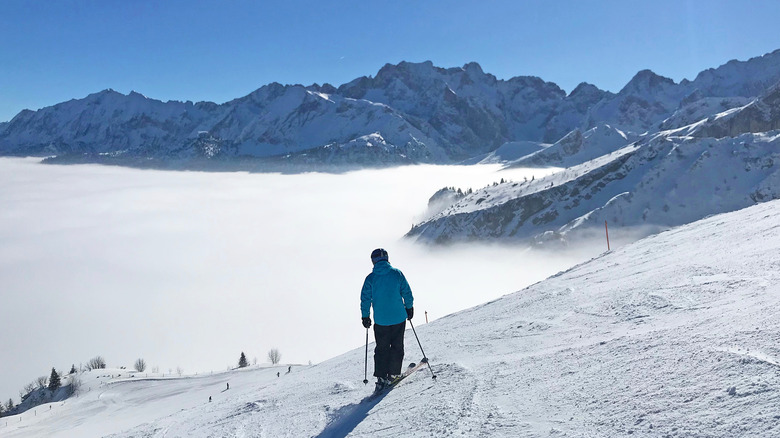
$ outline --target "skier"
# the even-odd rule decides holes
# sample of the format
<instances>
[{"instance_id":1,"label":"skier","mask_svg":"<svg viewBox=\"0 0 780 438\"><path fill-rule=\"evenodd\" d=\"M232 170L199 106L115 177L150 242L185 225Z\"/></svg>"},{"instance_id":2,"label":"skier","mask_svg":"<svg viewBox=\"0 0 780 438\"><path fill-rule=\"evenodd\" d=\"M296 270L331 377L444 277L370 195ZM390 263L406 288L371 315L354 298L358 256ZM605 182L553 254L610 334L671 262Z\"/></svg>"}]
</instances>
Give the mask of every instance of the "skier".
<instances>
[{"instance_id":1,"label":"skier","mask_svg":"<svg viewBox=\"0 0 780 438\"><path fill-rule=\"evenodd\" d=\"M380 390L389 385L392 380L401 373L404 351L404 336L406 320L411 320L414 312L412 291L402 272L390 265L387 251L379 247L371 253L371 260L373 264L373 270L365 279L361 293L361 305L362 323L365 328L371 327L370 310L373 306L374 320L374 330L376 345L374 357L375 370L373 375L377 378L376 389Z\"/></svg>"}]
</instances>

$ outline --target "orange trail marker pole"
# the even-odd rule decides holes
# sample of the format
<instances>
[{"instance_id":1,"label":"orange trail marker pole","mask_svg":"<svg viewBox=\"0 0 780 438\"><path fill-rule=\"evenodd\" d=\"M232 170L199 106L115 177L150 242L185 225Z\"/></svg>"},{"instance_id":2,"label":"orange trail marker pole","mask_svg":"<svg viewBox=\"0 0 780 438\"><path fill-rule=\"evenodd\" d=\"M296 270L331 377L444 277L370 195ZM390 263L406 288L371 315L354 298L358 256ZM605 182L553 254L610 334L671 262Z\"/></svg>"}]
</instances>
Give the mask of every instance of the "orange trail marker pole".
<instances>
[{"instance_id":1,"label":"orange trail marker pole","mask_svg":"<svg viewBox=\"0 0 780 438\"><path fill-rule=\"evenodd\" d=\"M423 312L425 313L426 325L428 322L428 316L427 311Z\"/></svg>"}]
</instances>

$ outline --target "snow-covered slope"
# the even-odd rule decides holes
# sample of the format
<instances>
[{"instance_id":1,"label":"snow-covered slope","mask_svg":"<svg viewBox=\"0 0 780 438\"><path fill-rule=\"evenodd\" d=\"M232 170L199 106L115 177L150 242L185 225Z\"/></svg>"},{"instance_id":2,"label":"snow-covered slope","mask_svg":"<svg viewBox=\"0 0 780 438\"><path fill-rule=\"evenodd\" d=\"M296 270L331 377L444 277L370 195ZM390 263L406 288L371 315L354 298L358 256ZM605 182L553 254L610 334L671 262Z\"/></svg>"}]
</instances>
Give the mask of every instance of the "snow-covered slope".
<instances>
[{"instance_id":1,"label":"snow-covered slope","mask_svg":"<svg viewBox=\"0 0 780 438\"><path fill-rule=\"evenodd\" d=\"M506 142L495 150L485 156L474 159L472 163L467 161L463 164L492 164L513 162L527 156L538 152L547 148L552 145L538 142L526 141Z\"/></svg>"},{"instance_id":2,"label":"snow-covered slope","mask_svg":"<svg viewBox=\"0 0 780 438\"><path fill-rule=\"evenodd\" d=\"M40 405L22 414L0 418L0 436L25 436L96 437L105 436L145 424L153 424L178 413L204 406L216 406L228 399L240 399L257 390L257 385L271 385L281 378L276 375L287 375L288 366L268 367L253 366L239 370L212 372L201 375L180 375L170 372L166 373L140 372L126 369L99 369L68 376L65 383L70 384L70 379L77 379L80 387L75 395L66 400ZM306 367L293 366L294 373ZM164 428L157 428L158 433Z\"/></svg>"},{"instance_id":3,"label":"snow-covered slope","mask_svg":"<svg viewBox=\"0 0 780 438\"><path fill-rule=\"evenodd\" d=\"M780 129L780 83L766 91L763 95L746 105L714 115L709 118L698 126L693 135L701 137L733 137L745 133L754 133L771 131Z\"/></svg>"},{"instance_id":4,"label":"snow-covered slope","mask_svg":"<svg viewBox=\"0 0 780 438\"><path fill-rule=\"evenodd\" d=\"M721 97L699 98L699 95L689 96L694 100L682 102L680 108L673 113L670 117L659 124L658 128L663 131L670 130L690 125L714 115L722 113L732 109L744 106L751 102L754 98L737 97L725 98Z\"/></svg>"},{"instance_id":5,"label":"snow-covered slope","mask_svg":"<svg viewBox=\"0 0 780 438\"><path fill-rule=\"evenodd\" d=\"M780 198L780 132L750 133L720 139L680 136L678 132L673 131L629 145L615 152L535 181L527 182L511 182L478 190L455 203L440 213L413 227L407 235L423 242L442 243L477 240L523 241L529 239L576 239L608 221L616 232L639 228L646 234L671 226L684 224L710 215L746 207L757 202Z\"/></svg>"},{"instance_id":6,"label":"snow-covered slope","mask_svg":"<svg viewBox=\"0 0 780 438\"><path fill-rule=\"evenodd\" d=\"M427 369L420 370L388 394L373 401L363 400L373 388L362 385L364 349L360 348L313 367L292 368L294 372L276 377L276 369L254 369L180 379L124 381L92 379L92 389L73 399L15 417L0 419L0 433L5 437L37 436L192 437L221 436L326 437L515 436L622 437L774 437L780 435L780 297L775 290L780 278L780 201L773 201L676 228L613 251L525 289L496 300L425 324L418 320L416 330L438 378L433 381ZM413 333L406 332L406 359L417 362L420 355Z\"/></svg>"},{"instance_id":7,"label":"snow-covered slope","mask_svg":"<svg viewBox=\"0 0 780 438\"><path fill-rule=\"evenodd\" d=\"M638 139L635 135L627 134L608 125L599 125L583 133L579 130L572 131L554 144L531 155L524 156L510 163L506 167L572 167L613 152Z\"/></svg>"}]
</instances>

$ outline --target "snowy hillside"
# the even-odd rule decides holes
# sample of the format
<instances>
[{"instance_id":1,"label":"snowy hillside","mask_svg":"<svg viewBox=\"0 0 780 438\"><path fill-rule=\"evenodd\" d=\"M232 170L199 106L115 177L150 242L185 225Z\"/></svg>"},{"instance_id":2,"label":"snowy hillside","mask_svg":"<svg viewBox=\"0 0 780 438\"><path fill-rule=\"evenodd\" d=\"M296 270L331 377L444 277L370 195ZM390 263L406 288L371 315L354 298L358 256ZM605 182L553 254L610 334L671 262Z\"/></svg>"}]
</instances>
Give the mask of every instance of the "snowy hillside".
<instances>
[{"instance_id":1,"label":"snowy hillside","mask_svg":"<svg viewBox=\"0 0 780 438\"><path fill-rule=\"evenodd\" d=\"M489 164L506 163L518 160L529 155L536 153L550 146L549 144L529 141L517 141L505 143L492 152L484 156L476 157L461 164Z\"/></svg>"},{"instance_id":2,"label":"snowy hillside","mask_svg":"<svg viewBox=\"0 0 780 438\"><path fill-rule=\"evenodd\" d=\"M478 240L524 241L533 237L538 243L548 240L569 240L585 237L599 227L603 233L604 221L608 221L617 233L633 230L645 235L670 226L680 225L714 214L740 209L758 202L780 198L780 132L750 133L718 139L681 136L682 132L695 132L695 126L661 134L651 139L635 142L615 152L535 181L525 182L509 182L475 191L429 219L413 227L407 235L420 241L438 243ZM574 140L563 145L584 143L575 131ZM540 153L553 150L553 146Z\"/></svg>"},{"instance_id":3,"label":"snowy hillside","mask_svg":"<svg viewBox=\"0 0 780 438\"><path fill-rule=\"evenodd\" d=\"M732 61L716 69L705 70L692 81L675 82L647 70L640 71L618 94L610 93L583 82L568 95L557 85L529 75L500 80L472 62L458 68L438 68L430 62L387 64L374 77L364 76L337 87L330 85L266 85L243 97L221 104L206 102L161 102L133 92L126 96L111 89L35 111L25 110L0 127L0 155L58 156L57 162L93 162L149 167L190 168L247 168L272 156L269 165L302 164L310 167L319 164L374 166L413 163L454 163L495 152L490 161L518 158L517 144L555 143L573 130L585 131L607 125L630 136L693 124L693 116L702 118L743 105L780 81L780 50L745 61Z\"/></svg>"},{"instance_id":4,"label":"snowy hillside","mask_svg":"<svg viewBox=\"0 0 780 438\"><path fill-rule=\"evenodd\" d=\"M625 133L608 125L599 125L583 133L578 130L574 130L552 145L535 153L520 157L510 163L506 167L571 167L591 160L613 152L639 138L635 136L630 136Z\"/></svg>"},{"instance_id":5,"label":"snowy hillside","mask_svg":"<svg viewBox=\"0 0 780 438\"><path fill-rule=\"evenodd\" d=\"M433 381L427 368L419 371L385 396L373 401L364 400L373 388L362 385L364 349L360 348L313 367L294 367L289 375L285 369L251 369L184 378L150 379L85 375L90 388L75 398L0 421L0 434L9 437L35 436L194 437L218 436L339 437L495 436L640 437L774 437L780 435L780 298L775 287L780 281L780 200L715 216L644 239L603 255L518 292L426 324L416 319L417 332L438 377ZM410 330L406 332L406 360L419 361L420 351ZM363 333L356 323L356 338Z\"/></svg>"}]
</instances>

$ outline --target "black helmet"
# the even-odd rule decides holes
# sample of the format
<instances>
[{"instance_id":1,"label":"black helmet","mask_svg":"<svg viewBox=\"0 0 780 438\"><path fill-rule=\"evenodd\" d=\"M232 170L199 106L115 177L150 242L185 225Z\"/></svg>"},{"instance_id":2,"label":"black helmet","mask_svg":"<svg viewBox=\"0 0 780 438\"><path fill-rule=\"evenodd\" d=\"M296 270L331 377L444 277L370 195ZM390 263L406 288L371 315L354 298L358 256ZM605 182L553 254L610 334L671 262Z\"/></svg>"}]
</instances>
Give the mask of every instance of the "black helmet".
<instances>
[{"instance_id":1,"label":"black helmet","mask_svg":"<svg viewBox=\"0 0 780 438\"><path fill-rule=\"evenodd\" d=\"M371 256L371 260L373 264L374 264L380 261L389 261L389 257L387 252L385 249L379 248L372 251Z\"/></svg>"}]
</instances>

